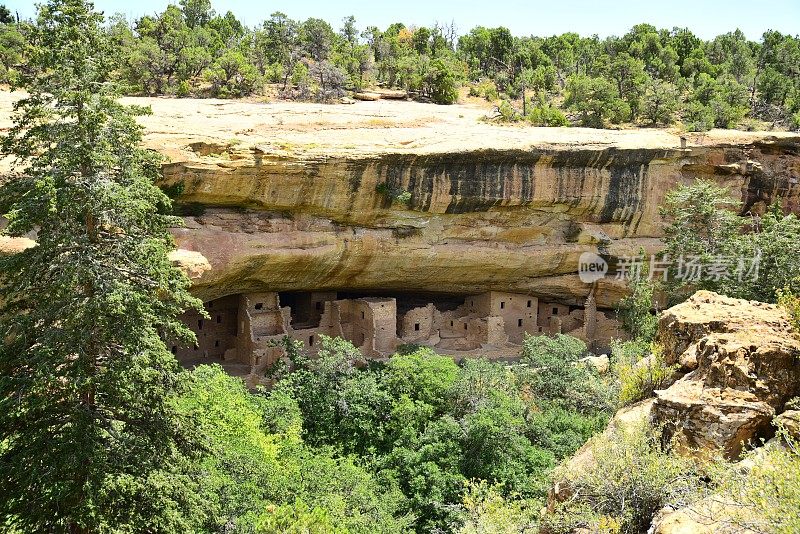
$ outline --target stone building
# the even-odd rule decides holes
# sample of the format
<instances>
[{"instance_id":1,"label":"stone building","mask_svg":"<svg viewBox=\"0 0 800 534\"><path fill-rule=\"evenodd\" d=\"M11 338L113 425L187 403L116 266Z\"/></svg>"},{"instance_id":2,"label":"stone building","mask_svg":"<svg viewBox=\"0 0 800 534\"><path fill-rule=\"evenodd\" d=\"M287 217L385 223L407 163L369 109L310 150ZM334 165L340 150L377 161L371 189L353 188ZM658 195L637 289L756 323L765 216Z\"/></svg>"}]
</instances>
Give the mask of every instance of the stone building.
<instances>
[{"instance_id":1,"label":"stone building","mask_svg":"<svg viewBox=\"0 0 800 534\"><path fill-rule=\"evenodd\" d=\"M585 309L541 300L535 296L494 291L463 297L438 298L431 295L427 304L424 297L411 298L407 295L385 296L352 296L342 299L335 291L282 293L262 292L233 295L204 303L210 319L203 318L197 313L186 314L182 319L197 335L197 344L188 348L172 344L172 351L184 365L218 361L235 374L262 375L269 366L284 356L281 340L287 336L302 343L305 350L314 355L318 349L321 335L343 338L353 343L368 358L390 357L401 344L419 344L434 347L438 352L456 357L470 354L491 357L518 357L525 335L568 333L582 339L595 349L606 346L611 337L619 337L616 321L597 311L592 294L587 300Z\"/></svg>"}]
</instances>

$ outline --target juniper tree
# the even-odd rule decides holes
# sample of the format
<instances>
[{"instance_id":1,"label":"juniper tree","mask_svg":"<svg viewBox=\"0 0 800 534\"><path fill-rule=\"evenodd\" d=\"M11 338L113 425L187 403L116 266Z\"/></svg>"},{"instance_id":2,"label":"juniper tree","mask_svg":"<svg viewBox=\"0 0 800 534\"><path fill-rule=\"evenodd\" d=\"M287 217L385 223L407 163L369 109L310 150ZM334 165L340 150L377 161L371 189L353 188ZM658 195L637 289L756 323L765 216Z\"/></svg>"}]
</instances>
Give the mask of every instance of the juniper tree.
<instances>
[{"instance_id":1,"label":"juniper tree","mask_svg":"<svg viewBox=\"0 0 800 534\"><path fill-rule=\"evenodd\" d=\"M113 61L100 27L102 16L94 12L91 3L81 0L52 0L40 7L29 60L17 83L27 94L14 105L14 124L2 142L3 154L14 158L13 172L0 191L0 211L8 220L6 235L19 236L35 232L37 245L16 255L0 258L0 526L27 532L164 532L197 530L191 521L201 515L195 502L193 480L184 468L198 442L176 409L175 399L184 378L162 339L166 337L191 338L191 334L175 317L184 310L200 305L188 292L188 279L169 263L167 254L174 245L168 230L172 223L169 199L153 184L159 170L158 156L139 147L142 135L134 117L146 110L119 104L111 75Z\"/></svg>"}]
</instances>

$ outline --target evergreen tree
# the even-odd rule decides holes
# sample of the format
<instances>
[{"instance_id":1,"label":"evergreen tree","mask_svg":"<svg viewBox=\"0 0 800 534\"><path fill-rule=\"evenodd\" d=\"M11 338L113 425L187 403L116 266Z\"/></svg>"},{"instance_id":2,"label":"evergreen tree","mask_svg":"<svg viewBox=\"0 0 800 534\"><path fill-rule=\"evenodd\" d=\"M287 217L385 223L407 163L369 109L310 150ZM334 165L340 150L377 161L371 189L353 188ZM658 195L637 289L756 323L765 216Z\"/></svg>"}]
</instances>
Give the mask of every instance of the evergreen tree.
<instances>
[{"instance_id":1,"label":"evergreen tree","mask_svg":"<svg viewBox=\"0 0 800 534\"><path fill-rule=\"evenodd\" d=\"M28 95L15 104L14 125L2 142L3 155L13 155L15 175L0 190L0 210L8 219L7 235L19 236L35 232L38 245L16 255L0 258L0 509L0 524L14 532L195 532L206 511L198 505L197 488L185 467L198 444L186 421L178 415L175 398L185 379L162 340L166 337L190 340L192 334L175 318L180 312L201 304L188 293L188 279L169 262L167 254L174 245L167 228L174 223L168 198L152 183L159 171L157 156L139 147L141 133L134 116L146 110L121 105L110 77L114 61L100 27L102 19L85 0L51 0L40 7L27 66L19 75L19 85Z\"/></svg>"}]
</instances>

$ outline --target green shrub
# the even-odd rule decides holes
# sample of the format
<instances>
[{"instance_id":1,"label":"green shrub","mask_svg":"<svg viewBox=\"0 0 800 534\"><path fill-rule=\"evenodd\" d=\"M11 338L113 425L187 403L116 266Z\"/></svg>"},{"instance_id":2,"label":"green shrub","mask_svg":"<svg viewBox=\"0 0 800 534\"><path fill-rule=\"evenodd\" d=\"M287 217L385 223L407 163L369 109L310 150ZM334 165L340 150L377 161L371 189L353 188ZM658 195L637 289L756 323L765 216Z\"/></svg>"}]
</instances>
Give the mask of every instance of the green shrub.
<instances>
[{"instance_id":1,"label":"green shrub","mask_svg":"<svg viewBox=\"0 0 800 534\"><path fill-rule=\"evenodd\" d=\"M412 399L421 401L433 406L442 406L447 399L451 388L458 378L459 369L451 357L437 355L431 348L422 348L411 354L394 356L390 359L386 367L384 382L389 390L398 395L407 395Z\"/></svg>"},{"instance_id":2,"label":"green shrub","mask_svg":"<svg viewBox=\"0 0 800 534\"><path fill-rule=\"evenodd\" d=\"M686 107L684 111L683 118L686 129L693 132L704 132L714 128L714 112L708 106L696 101L691 101Z\"/></svg>"},{"instance_id":3,"label":"green shrub","mask_svg":"<svg viewBox=\"0 0 800 534\"><path fill-rule=\"evenodd\" d=\"M526 118L533 126L549 126L553 127L558 126L568 126L569 123L565 115L559 109L548 104L543 104L532 107Z\"/></svg>"},{"instance_id":4,"label":"green shrub","mask_svg":"<svg viewBox=\"0 0 800 534\"><path fill-rule=\"evenodd\" d=\"M588 453L593 460L573 467L568 463L556 469L556 480L568 480L572 496L556 506L555 512L543 518L543 528L550 533L570 532L581 528L596 532L606 531L639 534L647 530L655 513L666 505L680 506L687 503L696 496L701 484L694 460L670 452L662 448L659 430L651 427L645 420L628 424L623 428L615 427L591 441Z\"/></svg>"},{"instance_id":5,"label":"green shrub","mask_svg":"<svg viewBox=\"0 0 800 534\"><path fill-rule=\"evenodd\" d=\"M498 119L502 122L516 122L522 119L520 115L507 100L503 100L498 107L499 115Z\"/></svg>"},{"instance_id":6,"label":"green shrub","mask_svg":"<svg viewBox=\"0 0 800 534\"><path fill-rule=\"evenodd\" d=\"M709 499L723 504L722 513L714 517L732 527L732 531L766 533L800 533L800 442L788 434L785 429L779 429L779 435L785 445L770 444L750 452L746 458L751 467L743 471L741 464L718 462L711 471L712 483L717 486ZM736 506L724 506L732 501ZM695 506L698 512L702 514L702 508Z\"/></svg>"},{"instance_id":7,"label":"green shrub","mask_svg":"<svg viewBox=\"0 0 800 534\"><path fill-rule=\"evenodd\" d=\"M662 389L668 385L673 378L679 366L675 365L669 366L664 360L661 347L654 344L650 346L650 355L638 360L631 358L632 354L627 351L631 346L624 344L618 344L613 347L614 369L619 381L619 388L618 401L620 406L626 406L653 396L656 389Z\"/></svg>"},{"instance_id":8,"label":"green shrub","mask_svg":"<svg viewBox=\"0 0 800 534\"><path fill-rule=\"evenodd\" d=\"M786 309L789 314L792 325L796 333L800 333L800 298L788 288L785 289L777 291L778 299L778 304L785 309Z\"/></svg>"},{"instance_id":9,"label":"green shrub","mask_svg":"<svg viewBox=\"0 0 800 534\"><path fill-rule=\"evenodd\" d=\"M499 95L496 84L490 79L483 79L478 82L470 86L469 93L470 96L479 97L483 98L490 102L498 99Z\"/></svg>"},{"instance_id":10,"label":"green shrub","mask_svg":"<svg viewBox=\"0 0 800 534\"><path fill-rule=\"evenodd\" d=\"M611 402L609 388L599 377L593 366L578 365L577 361L588 353L585 342L569 335L557 334L553 337L540 335L534 336L527 335L523 341L523 349L521 362L530 366L522 378L530 388L537 402L544 401L553 403L582 412L593 413L607 408Z\"/></svg>"},{"instance_id":11,"label":"green shrub","mask_svg":"<svg viewBox=\"0 0 800 534\"><path fill-rule=\"evenodd\" d=\"M463 504L466 514L465 522L458 534L518 534L524 532L534 532L540 503L513 497L504 497L503 488L489 484L484 481L471 481L468 486L464 497Z\"/></svg>"},{"instance_id":12,"label":"green shrub","mask_svg":"<svg viewBox=\"0 0 800 534\"><path fill-rule=\"evenodd\" d=\"M621 299L617 306L617 312L623 328L632 338L648 342L654 340L658 327L658 317L653 312L655 305L654 293L656 287L654 282L646 278L645 273L629 281L630 294Z\"/></svg>"}]
</instances>

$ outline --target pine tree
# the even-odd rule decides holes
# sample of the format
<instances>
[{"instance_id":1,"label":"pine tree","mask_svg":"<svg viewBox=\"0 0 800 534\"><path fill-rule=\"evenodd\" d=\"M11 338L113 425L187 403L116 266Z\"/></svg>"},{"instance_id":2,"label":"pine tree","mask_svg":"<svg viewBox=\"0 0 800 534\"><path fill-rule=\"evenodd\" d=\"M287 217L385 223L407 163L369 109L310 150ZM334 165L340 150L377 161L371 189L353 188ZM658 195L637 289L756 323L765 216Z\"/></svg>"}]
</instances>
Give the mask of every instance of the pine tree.
<instances>
[{"instance_id":1,"label":"pine tree","mask_svg":"<svg viewBox=\"0 0 800 534\"><path fill-rule=\"evenodd\" d=\"M153 183L159 171L159 157L140 147L141 131L134 118L147 110L121 105L111 78L113 65L111 49L100 28L103 18L85 0L52 0L41 6L31 42L35 44L17 85L28 94L14 105L14 125L2 142L3 155L14 156L14 173L0 190L0 211L9 220L5 234L18 237L35 231L37 246L0 260L0 526L27 532L181 532L196 530L194 521L202 517L193 477L187 469L199 441L186 420L177 412L175 399L186 379L161 339L168 337L191 341L192 334L175 318L183 311L201 304L188 293L188 279L168 261L167 253L175 246L168 230L174 223L169 200Z\"/></svg>"}]
</instances>

